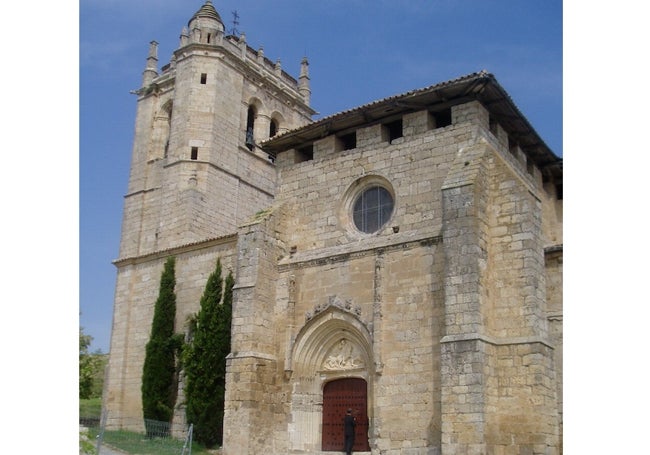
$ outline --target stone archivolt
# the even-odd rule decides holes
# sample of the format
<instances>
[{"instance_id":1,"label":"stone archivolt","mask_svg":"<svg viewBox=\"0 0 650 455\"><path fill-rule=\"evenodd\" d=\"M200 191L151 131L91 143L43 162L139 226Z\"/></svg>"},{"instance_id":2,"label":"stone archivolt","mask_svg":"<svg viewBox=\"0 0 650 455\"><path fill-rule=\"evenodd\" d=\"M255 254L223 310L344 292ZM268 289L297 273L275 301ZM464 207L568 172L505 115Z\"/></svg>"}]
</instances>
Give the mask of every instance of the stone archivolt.
<instances>
[{"instance_id":1,"label":"stone archivolt","mask_svg":"<svg viewBox=\"0 0 650 455\"><path fill-rule=\"evenodd\" d=\"M365 369L372 364L372 346L370 333L355 311L349 311L339 298L330 298L329 303L313 317L309 318L297 335L291 348L292 354L286 369L294 371L300 376L308 377L324 371L330 372ZM351 310L351 303L347 302Z\"/></svg>"}]
</instances>

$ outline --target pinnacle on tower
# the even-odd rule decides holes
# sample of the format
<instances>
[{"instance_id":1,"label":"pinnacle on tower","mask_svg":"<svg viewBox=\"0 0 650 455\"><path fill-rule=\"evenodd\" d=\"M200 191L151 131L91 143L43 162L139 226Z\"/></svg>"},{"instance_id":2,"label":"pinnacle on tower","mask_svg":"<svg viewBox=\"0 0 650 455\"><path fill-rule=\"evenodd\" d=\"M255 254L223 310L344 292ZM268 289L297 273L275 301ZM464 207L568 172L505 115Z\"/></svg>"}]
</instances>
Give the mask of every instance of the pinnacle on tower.
<instances>
[{"instance_id":1,"label":"pinnacle on tower","mask_svg":"<svg viewBox=\"0 0 650 455\"><path fill-rule=\"evenodd\" d=\"M309 66L308 60L306 56L301 60L301 68L300 72L298 88L299 92L303 98L305 104L310 105L310 97L311 91L310 87Z\"/></svg>"},{"instance_id":2,"label":"pinnacle on tower","mask_svg":"<svg viewBox=\"0 0 650 455\"><path fill-rule=\"evenodd\" d=\"M142 85L145 86L149 85L158 74L157 70L158 56L157 58L158 43L155 41L151 41L145 69L143 73Z\"/></svg>"},{"instance_id":3,"label":"pinnacle on tower","mask_svg":"<svg viewBox=\"0 0 650 455\"><path fill-rule=\"evenodd\" d=\"M180 39L180 47L182 47L188 44L189 40L189 32L187 28L187 27L184 26L181 32Z\"/></svg>"}]
</instances>

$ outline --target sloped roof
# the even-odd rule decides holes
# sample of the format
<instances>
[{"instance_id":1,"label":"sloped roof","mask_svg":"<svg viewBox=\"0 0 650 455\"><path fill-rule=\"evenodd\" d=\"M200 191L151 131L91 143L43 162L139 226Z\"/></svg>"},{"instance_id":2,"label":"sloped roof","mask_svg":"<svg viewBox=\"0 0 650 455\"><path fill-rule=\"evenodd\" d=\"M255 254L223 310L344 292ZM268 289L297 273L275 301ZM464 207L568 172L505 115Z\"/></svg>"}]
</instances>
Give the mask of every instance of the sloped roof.
<instances>
[{"instance_id":1,"label":"sloped roof","mask_svg":"<svg viewBox=\"0 0 650 455\"><path fill-rule=\"evenodd\" d=\"M434 111L475 100L480 101L511 138L518 143L523 152L547 175L561 178L562 170L562 160L552 152L536 132L492 74L485 71L481 71L451 80L376 101L329 116L309 124L274 137L259 144L268 154L275 155L284 150L291 149L335 133L378 122L385 118L400 114L426 109Z\"/></svg>"}]
</instances>

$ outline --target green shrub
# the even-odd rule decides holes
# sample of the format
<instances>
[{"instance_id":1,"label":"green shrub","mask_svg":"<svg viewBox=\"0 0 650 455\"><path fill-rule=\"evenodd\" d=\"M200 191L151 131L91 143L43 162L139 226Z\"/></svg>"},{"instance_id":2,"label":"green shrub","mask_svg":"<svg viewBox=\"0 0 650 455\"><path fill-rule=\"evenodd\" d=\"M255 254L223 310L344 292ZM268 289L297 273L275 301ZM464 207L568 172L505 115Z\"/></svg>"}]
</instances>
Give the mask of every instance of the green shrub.
<instances>
[{"instance_id":1,"label":"green shrub","mask_svg":"<svg viewBox=\"0 0 650 455\"><path fill-rule=\"evenodd\" d=\"M186 380L185 394L186 402L186 417L188 422L194 424L194 438L209 448L223 443L223 419L224 415L226 359L231 347L232 291L234 280L231 272L226 279L224 292L223 286L221 262L218 260L214 271L208 279L200 304L200 309L192 323L189 340L184 352L184 369Z\"/></svg>"},{"instance_id":2,"label":"green shrub","mask_svg":"<svg viewBox=\"0 0 650 455\"><path fill-rule=\"evenodd\" d=\"M144 419L166 422L171 422L177 393L177 380L176 353L179 346L179 339L174 333L174 323L176 314L175 277L175 257L169 257L166 262L161 277L159 295L155 303L150 339L146 346L141 388Z\"/></svg>"}]
</instances>

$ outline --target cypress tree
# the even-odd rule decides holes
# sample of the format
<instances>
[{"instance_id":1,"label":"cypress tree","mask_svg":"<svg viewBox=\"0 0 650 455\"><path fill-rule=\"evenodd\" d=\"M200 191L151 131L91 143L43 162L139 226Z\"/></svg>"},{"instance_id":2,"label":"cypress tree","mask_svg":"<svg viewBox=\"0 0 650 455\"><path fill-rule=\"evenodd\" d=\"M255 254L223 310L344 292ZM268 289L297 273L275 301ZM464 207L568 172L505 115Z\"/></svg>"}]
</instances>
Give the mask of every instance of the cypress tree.
<instances>
[{"instance_id":1,"label":"cypress tree","mask_svg":"<svg viewBox=\"0 0 650 455\"><path fill-rule=\"evenodd\" d=\"M235 281L231 273L226 277L224 290L220 258L213 272L208 279L200 304L200 308L195 325L185 352L184 367L186 382L185 392L187 421L194 425L194 438L208 448L223 444L223 419L224 413L226 357L230 353L232 302L232 289Z\"/></svg>"},{"instance_id":2,"label":"cypress tree","mask_svg":"<svg viewBox=\"0 0 650 455\"><path fill-rule=\"evenodd\" d=\"M143 413L148 436L152 436L152 432L147 420L153 420L171 423L177 392L177 381L176 360L177 338L174 334L174 322L176 313L175 278L175 257L169 257L166 262L161 277L159 295L155 303L150 339L146 346L146 351L143 369L141 393L142 397Z\"/></svg>"}]
</instances>

